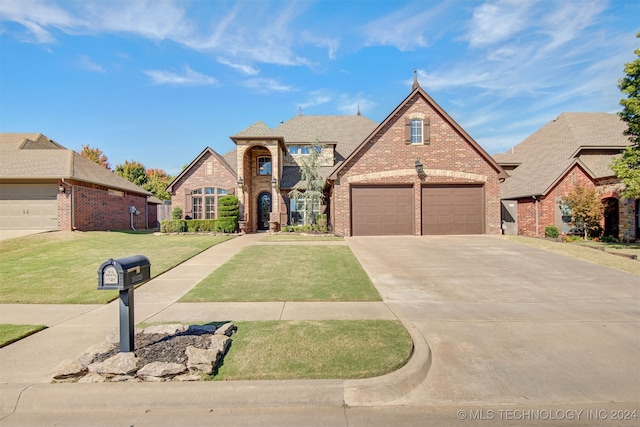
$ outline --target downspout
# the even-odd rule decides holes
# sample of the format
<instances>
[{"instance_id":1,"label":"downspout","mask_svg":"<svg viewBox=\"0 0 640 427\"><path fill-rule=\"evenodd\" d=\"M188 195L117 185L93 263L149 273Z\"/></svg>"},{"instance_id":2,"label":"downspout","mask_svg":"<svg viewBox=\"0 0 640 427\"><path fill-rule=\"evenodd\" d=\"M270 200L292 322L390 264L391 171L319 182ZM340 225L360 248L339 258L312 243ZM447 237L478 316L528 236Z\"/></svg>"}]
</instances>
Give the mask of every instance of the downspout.
<instances>
[{"instance_id":1,"label":"downspout","mask_svg":"<svg viewBox=\"0 0 640 427\"><path fill-rule=\"evenodd\" d=\"M532 196L535 201L535 212L536 216L535 221L536 233L536 237L539 237L539 201L537 197L536 196Z\"/></svg>"},{"instance_id":2,"label":"downspout","mask_svg":"<svg viewBox=\"0 0 640 427\"><path fill-rule=\"evenodd\" d=\"M134 206L130 206L129 211L130 209L130 222L131 230L136 231L135 226L134 228L133 217L135 209Z\"/></svg>"},{"instance_id":3,"label":"downspout","mask_svg":"<svg viewBox=\"0 0 640 427\"><path fill-rule=\"evenodd\" d=\"M71 227L72 231L76 229L75 224L75 186L72 184L67 183L63 177L61 180L64 185L69 185L71 188Z\"/></svg>"}]
</instances>

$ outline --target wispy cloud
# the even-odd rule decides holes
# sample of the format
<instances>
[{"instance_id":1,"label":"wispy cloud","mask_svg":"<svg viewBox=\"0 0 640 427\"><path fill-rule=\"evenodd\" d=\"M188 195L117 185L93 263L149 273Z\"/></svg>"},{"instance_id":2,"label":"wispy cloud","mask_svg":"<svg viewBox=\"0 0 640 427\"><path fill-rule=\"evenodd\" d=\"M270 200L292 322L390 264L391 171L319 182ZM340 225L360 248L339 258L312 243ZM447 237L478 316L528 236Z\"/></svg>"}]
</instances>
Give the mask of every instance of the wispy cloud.
<instances>
[{"instance_id":1,"label":"wispy cloud","mask_svg":"<svg viewBox=\"0 0 640 427\"><path fill-rule=\"evenodd\" d=\"M229 67L237 70L243 73L243 74L252 76L254 75L258 75L260 71L259 69L251 65L243 64L239 63L235 63L225 58L222 57L218 58L218 62Z\"/></svg>"},{"instance_id":2,"label":"wispy cloud","mask_svg":"<svg viewBox=\"0 0 640 427\"><path fill-rule=\"evenodd\" d=\"M365 116L377 106L377 103L369 99L364 95L360 93L355 94L341 94L338 99L338 105L337 109L343 114L348 115L355 115L359 111Z\"/></svg>"},{"instance_id":3,"label":"wispy cloud","mask_svg":"<svg viewBox=\"0 0 640 427\"><path fill-rule=\"evenodd\" d=\"M219 81L213 77L194 71L187 65L184 65L184 72L181 74L166 70L148 70L142 71L151 78L154 84L159 85L199 86L216 85Z\"/></svg>"},{"instance_id":4,"label":"wispy cloud","mask_svg":"<svg viewBox=\"0 0 640 427\"><path fill-rule=\"evenodd\" d=\"M382 45L395 47L402 51L407 51L427 47L431 42L426 35L427 33L433 36L436 32L433 25L437 20L438 16L445 11L448 6L444 3L431 7L425 9L423 4L416 3L405 7L390 14L366 24L362 29L365 37L365 44L369 46Z\"/></svg>"},{"instance_id":5,"label":"wispy cloud","mask_svg":"<svg viewBox=\"0 0 640 427\"><path fill-rule=\"evenodd\" d=\"M78 62L81 67L87 70L95 72L105 73L105 70L103 66L94 62L89 56L85 55L80 55L79 59L78 57Z\"/></svg>"},{"instance_id":6,"label":"wispy cloud","mask_svg":"<svg viewBox=\"0 0 640 427\"><path fill-rule=\"evenodd\" d=\"M51 33L51 28L55 28L66 30L73 28L79 24L70 13L54 4L40 0L25 0L21 1L4 1L0 2L0 20L12 21L23 25L29 32L20 37L25 41L47 44L55 43L56 39Z\"/></svg>"},{"instance_id":7,"label":"wispy cloud","mask_svg":"<svg viewBox=\"0 0 640 427\"><path fill-rule=\"evenodd\" d=\"M245 81L244 85L247 87L252 89L257 92L262 93L283 92L287 92L295 90L292 86L283 84L274 79L266 78L252 78Z\"/></svg>"},{"instance_id":8,"label":"wispy cloud","mask_svg":"<svg viewBox=\"0 0 640 427\"><path fill-rule=\"evenodd\" d=\"M331 102L334 98L330 91L326 89L320 89L309 92L307 96L305 101L299 104L300 107L304 109L313 107Z\"/></svg>"},{"instance_id":9,"label":"wispy cloud","mask_svg":"<svg viewBox=\"0 0 640 427\"><path fill-rule=\"evenodd\" d=\"M532 3L527 1L513 0L501 0L487 2L476 8L473 13L473 17L470 23L470 29L464 39L468 40L472 47L479 47L501 42L508 39L518 32L524 31L528 23L526 20L526 14Z\"/></svg>"}]
</instances>

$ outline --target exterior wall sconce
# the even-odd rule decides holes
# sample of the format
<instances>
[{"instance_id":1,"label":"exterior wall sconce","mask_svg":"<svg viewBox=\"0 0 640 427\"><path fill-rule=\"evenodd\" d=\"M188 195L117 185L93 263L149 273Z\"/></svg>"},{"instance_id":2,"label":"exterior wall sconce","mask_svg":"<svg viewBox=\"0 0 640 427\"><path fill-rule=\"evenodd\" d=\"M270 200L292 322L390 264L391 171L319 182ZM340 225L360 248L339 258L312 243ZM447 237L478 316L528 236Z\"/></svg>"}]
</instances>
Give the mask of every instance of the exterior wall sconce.
<instances>
[{"instance_id":1,"label":"exterior wall sconce","mask_svg":"<svg viewBox=\"0 0 640 427\"><path fill-rule=\"evenodd\" d=\"M415 162L415 168L418 174L421 175L424 173L424 166L422 162L418 159Z\"/></svg>"},{"instance_id":2,"label":"exterior wall sconce","mask_svg":"<svg viewBox=\"0 0 640 427\"><path fill-rule=\"evenodd\" d=\"M63 185L59 185L59 188L58 189L59 193L64 194L66 191L64 186Z\"/></svg>"},{"instance_id":3,"label":"exterior wall sconce","mask_svg":"<svg viewBox=\"0 0 640 427\"><path fill-rule=\"evenodd\" d=\"M271 181L271 187L275 189L277 185L277 178L273 177Z\"/></svg>"},{"instance_id":4,"label":"exterior wall sconce","mask_svg":"<svg viewBox=\"0 0 640 427\"><path fill-rule=\"evenodd\" d=\"M239 177L237 181L238 188L242 188L244 184L243 178L241 177Z\"/></svg>"}]
</instances>

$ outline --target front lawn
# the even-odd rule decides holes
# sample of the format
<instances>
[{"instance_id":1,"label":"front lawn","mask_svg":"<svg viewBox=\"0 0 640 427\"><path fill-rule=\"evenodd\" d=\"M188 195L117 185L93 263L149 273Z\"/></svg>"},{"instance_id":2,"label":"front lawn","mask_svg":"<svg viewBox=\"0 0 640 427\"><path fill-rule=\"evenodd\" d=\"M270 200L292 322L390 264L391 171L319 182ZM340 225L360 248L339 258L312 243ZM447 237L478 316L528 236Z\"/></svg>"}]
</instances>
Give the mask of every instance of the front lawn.
<instances>
[{"instance_id":1,"label":"front lawn","mask_svg":"<svg viewBox=\"0 0 640 427\"><path fill-rule=\"evenodd\" d=\"M0 348L10 344L46 328L46 326L42 325L22 325L4 324L0 324Z\"/></svg>"},{"instance_id":2,"label":"front lawn","mask_svg":"<svg viewBox=\"0 0 640 427\"><path fill-rule=\"evenodd\" d=\"M110 258L115 259L138 254L148 257L151 263L151 276L156 276L190 258L208 248L231 238L227 236L187 235L159 235L147 233L112 232L53 232L12 239L0 242L0 303L49 303L65 304L69 303L86 304L105 303L117 298L117 291L97 291L97 271L101 264Z\"/></svg>"},{"instance_id":3,"label":"front lawn","mask_svg":"<svg viewBox=\"0 0 640 427\"><path fill-rule=\"evenodd\" d=\"M315 242L338 241L343 241L345 240L341 237L329 235L309 235L290 233L292 234L286 234L283 233L279 234L267 235L260 240L262 242Z\"/></svg>"},{"instance_id":4,"label":"front lawn","mask_svg":"<svg viewBox=\"0 0 640 427\"><path fill-rule=\"evenodd\" d=\"M237 333L232 336L232 344L214 380L274 380L297 379L352 379L378 376L397 370L405 364L411 355L413 347L411 337L399 321L379 320L335 321L270 321L234 322L238 328Z\"/></svg>"},{"instance_id":5,"label":"front lawn","mask_svg":"<svg viewBox=\"0 0 640 427\"><path fill-rule=\"evenodd\" d=\"M560 242L523 236L500 236L502 238L531 246L578 259L590 262L636 275L640 275L640 261L627 258L603 251L595 250L577 242L570 243L566 242Z\"/></svg>"},{"instance_id":6,"label":"front lawn","mask_svg":"<svg viewBox=\"0 0 640 427\"><path fill-rule=\"evenodd\" d=\"M348 246L280 245L257 245L245 248L209 275L182 298L179 302L235 302L258 301L378 301L382 299Z\"/></svg>"}]
</instances>

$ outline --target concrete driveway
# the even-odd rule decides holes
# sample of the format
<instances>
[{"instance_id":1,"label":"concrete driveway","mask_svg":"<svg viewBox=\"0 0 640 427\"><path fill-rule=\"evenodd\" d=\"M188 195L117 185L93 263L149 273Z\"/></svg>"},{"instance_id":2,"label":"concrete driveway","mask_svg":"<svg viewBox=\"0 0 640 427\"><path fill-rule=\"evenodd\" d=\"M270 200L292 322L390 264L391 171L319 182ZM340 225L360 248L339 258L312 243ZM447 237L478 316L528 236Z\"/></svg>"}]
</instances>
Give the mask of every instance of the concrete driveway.
<instances>
[{"instance_id":1,"label":"concrete driveway","mask_svg":"<svg viewBox=\"0 0 640 427\"><path fill-rule=\"evenodd\" d=\"M408 237L354 237L346 240L391 309L401 318L413 323L425 337L432 350L433 360L426 382L412 402L430 405L524 405L587 403L597 409L605 402L629 403L631 408L640 409L640 277L489 236Z\"/></svg>"}]
</instances>

